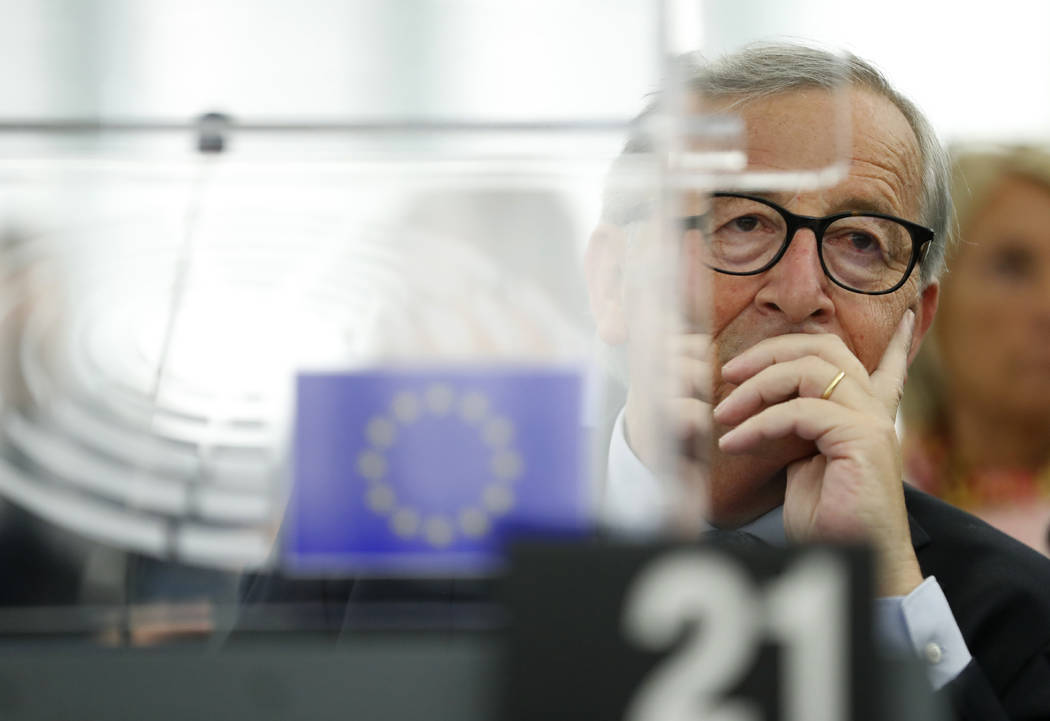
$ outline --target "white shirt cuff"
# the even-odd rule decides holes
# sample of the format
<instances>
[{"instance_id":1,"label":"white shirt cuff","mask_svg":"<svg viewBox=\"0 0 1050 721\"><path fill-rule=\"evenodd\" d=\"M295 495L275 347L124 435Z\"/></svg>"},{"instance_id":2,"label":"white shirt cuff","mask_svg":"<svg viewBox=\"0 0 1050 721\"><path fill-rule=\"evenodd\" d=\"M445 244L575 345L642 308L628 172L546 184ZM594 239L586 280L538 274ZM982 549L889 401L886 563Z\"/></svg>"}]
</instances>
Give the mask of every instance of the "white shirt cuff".
<instances>
[{"instance_id":1,"label":"white shirt cuff","mask_svg":"<svg viewBox=\"0 0 1050 721\"><path fill-rule=\"evenodd\" d=\"M909 650L917 656L926 668L929 680L934 690L938 690L954 679L971 660L971 655L942 590L935 578L930 576L908 595L878 599L876 607L880 638L897 650Z\"/></svg>"}]
</instances>

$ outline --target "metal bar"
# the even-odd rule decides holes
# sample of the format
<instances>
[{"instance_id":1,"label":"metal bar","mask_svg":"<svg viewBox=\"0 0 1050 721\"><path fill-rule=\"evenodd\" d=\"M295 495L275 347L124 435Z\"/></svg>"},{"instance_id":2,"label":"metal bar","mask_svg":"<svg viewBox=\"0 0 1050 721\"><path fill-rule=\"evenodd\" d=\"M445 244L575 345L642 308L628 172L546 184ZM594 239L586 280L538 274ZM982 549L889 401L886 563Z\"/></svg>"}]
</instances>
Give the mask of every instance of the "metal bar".
<instances>
[{"instance_id":1,"label":"metal bar","mask_svg":"<svg viewBox=\"0 0 1050 721\"><path fill-rule=\"evenodd\" d=\"M379 134L417 132L477 133L491 132L588 131L623 131L631 124L629 119L605 119L530 121L504 121L390 118L363 120L297 120L241 121L230 119L225 128L232 132L307 132ZM100 119L78 118L28 119L0 119L0 133L95 133L124 132L145 133L196 132L202 125L196 121L133 119Z\"/></svg>"}]
</instances>

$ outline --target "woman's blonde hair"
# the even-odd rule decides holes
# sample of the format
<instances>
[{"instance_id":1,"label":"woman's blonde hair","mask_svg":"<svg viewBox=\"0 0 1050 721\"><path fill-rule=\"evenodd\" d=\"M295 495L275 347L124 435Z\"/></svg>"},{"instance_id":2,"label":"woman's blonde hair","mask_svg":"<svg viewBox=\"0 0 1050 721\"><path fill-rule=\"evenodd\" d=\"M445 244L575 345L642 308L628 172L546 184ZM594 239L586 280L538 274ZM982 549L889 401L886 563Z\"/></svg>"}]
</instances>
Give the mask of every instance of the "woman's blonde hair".
<instances>
[{"instance_id":1,"label":"woman's blonde hair","mask_svg":"<svg viewBox=\"0 0 1050 721\"><path fill-rule=\"evenodd\" d=\"M949 148L951 163L950 189L955 212L954 239L946 248L946 269L941 278L942 288L952 284L951 263L966 242L967 231L976 214L981 211L997 188L1006 178L1023 178L1050 188L1050 148L1020 145L1004 146L971 146ZM935 321L918 355L910 368L901 408L906 428L922 433L947 431L948 413L945 384Z\"/></svg>"}]
</instances>

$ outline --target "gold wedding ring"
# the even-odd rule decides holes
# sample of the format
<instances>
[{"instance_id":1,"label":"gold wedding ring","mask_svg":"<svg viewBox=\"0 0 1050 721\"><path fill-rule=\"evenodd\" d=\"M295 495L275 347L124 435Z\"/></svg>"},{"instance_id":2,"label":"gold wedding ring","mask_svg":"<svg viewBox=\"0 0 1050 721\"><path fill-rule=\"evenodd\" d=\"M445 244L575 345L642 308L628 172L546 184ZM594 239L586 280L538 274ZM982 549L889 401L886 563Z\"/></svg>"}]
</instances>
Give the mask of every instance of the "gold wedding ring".
<instances>
[{"instance_id":1,"label":"gold wedding ring","mask_svg":"<svg viewBox=\"0 0 1050 721\"><path fill-rule=\"evenodd\" d=\"M820 396L822 400L828 400L845 375L845 371L840 370L839 372L827 386Z\"/></svg>"}]
</instances>

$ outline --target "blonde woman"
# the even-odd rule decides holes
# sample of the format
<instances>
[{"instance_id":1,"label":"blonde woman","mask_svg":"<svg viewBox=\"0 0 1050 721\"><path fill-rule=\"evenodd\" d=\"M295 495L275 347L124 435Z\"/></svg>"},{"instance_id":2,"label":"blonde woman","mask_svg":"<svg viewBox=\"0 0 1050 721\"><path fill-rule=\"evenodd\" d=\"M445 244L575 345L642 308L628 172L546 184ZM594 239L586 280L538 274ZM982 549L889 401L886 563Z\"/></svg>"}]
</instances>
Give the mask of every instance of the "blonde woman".
<instances>
[{"instance_id":1,"label":"blonde woman","mask_svg":"<svg viewBox=\"0 0 1050 721\"><path fill-rule=\"evenodd\" d=\"M904 398L905 460L909 480L921 488L970 511L1050 556L1047 536L1050 523L1050 151L1015 146L1011 148L962 151L954 154L952 191L958 219L958 240L948 257L948 272L943 276L940 306L934 326L911 372Z\"/></svg>"}]
</instances>

